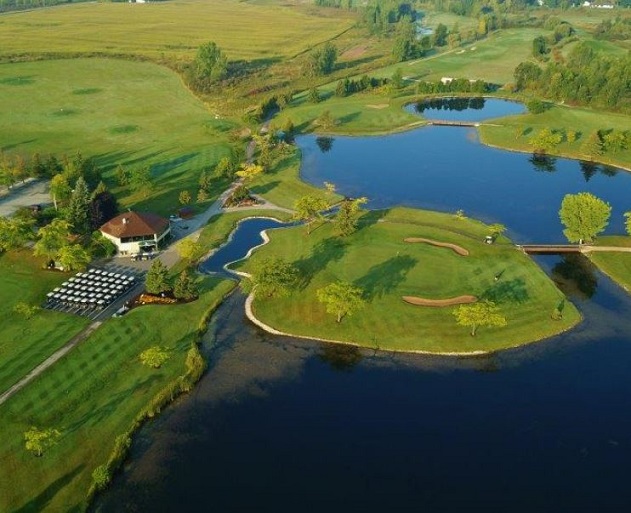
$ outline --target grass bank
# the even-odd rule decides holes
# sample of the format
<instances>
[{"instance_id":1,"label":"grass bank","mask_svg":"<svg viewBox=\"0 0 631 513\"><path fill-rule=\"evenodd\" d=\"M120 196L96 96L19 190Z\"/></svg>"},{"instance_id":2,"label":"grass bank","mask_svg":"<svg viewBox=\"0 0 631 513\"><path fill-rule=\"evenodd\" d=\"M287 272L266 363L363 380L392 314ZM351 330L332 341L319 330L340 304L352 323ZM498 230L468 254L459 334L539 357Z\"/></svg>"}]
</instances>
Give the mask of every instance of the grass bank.
<instances>
[{"instance_id":1,"label":"grass bank","mask_svg":"<svg viewBox=\"0 0 631 513\"><path fill-rule=\"evenodd\" d=\"M46 294L59 285L68 278L67 274L42 270L42 260L33 258L29 251L17 251L6 253L0 253L0 302L3 314L0 319L0 392L6 390L66 343L89 323L86 319L79 317L41 309L37 310L30 319L21 314L14 312L14 307L19 303L25 303L30 306L40 306L46 298Z\"/></svg>"},{"instance_id":2,"label":"grass bank","mask_svg":"<svg viewBox=\"0 0 631 513\"><path fill-rule=\"evenodd\" d=\"M332 224L325 224L307 237L304 227L270 231L271 243L257 251L250 260L240 266L246 271L264 257L279 256L295 264L300 271L300 279L295 291L289 297L274 299L255 299L254 314L272 327L288 333L343 341L369 347L406 351L451 352L493 351L542 339L571 328L579 321L580 315L571 303L566 301L562 321L551 320L551 314L564 297L540 268L527 256L515 249L508 239L500 238L496 244L488 245L482 242L489 229L479 222L446 214L397 208L390 211L376 211L365 214L361 220L361 228L349 238L336 237ZM503 328L482 328L476 337L471 337L467 328L456 325L451 308L431 308L408 305L400 298L407 295L435 299L442 299L470 294L493 300L499 304L509 324ZM316 299L316 290L336 280L350 281L364 289L367 307L338 324ZM459 245L471 253L466 257L460 256L448 249L403 242L405 237L421 237ZM493 280L501 272L500 280Z\"/></svg>"},{"instance_id":3,"label":"grass bank","mask_svg":"<svg viewBox=\"0 0 631 513\"><path fill-rule=\"evenodd\" d=\"M598 130L605 130L626 131L630 125L631 117L611 112L598 111L585 108L556 105L541 114L527 114L495 119L491 123L480 126L479 130L481 141L486 144L515 151L532 152L533 148L529 143L529 139L544 127L564 133L571 131L577 132L577 140L569 143L566 138L548 154L576 159L592 160L591 156L585 154L582 148L583 144L590 134ZM631 170L631 147L615 153L606 153L596 158L598 162Z\"/></svg>"},{"instance_id":4,"label":"grass bank","mask_svg":"<svg viewBox=\"0 0 631 513\"><path fill-rule=\"evenodd\" d=\"M0 511L80 511L85 505L85 498L94 468L106 462L114 443L115 437L124 432L136 417L165 386L184 373L186 353L195 339L199 322L216 305L234 285L231 281L208 278L203 283L203 292L197 302L176 306L146 306L133 310L126 316L108 321L74 350L0 407L0 431L3 435L0 457L4 479L0 480ZM31 425L56 428L62 432L61 440L39 459L24 450L23 434ZM149 369L139 362L138 355L145 349L155 345L167 347L172 357L159 369Z\"/></svg>"},{"instance_id":5,"label":"grass bank","mask_svg":"<svg viewBox=\"0 0 631 513\"><path fill-rule=\"evenodd\" d=\"M624 288L627 292L631 292L631 253L601 252L593 252L589 254L590 260L601 270ZM598 246L612 246L631 247L631 237L627 236L603 236L598 238Z\"/></svg>"}]
</instances>

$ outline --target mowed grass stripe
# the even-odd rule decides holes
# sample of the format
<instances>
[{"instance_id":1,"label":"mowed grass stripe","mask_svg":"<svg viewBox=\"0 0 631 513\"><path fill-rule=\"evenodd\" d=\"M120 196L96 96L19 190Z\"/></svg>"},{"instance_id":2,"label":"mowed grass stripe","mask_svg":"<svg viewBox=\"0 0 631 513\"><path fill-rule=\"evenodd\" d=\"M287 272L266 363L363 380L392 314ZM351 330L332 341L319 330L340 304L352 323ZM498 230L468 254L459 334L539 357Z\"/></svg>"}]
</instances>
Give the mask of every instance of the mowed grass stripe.
<instances>
[{"instance_id":1,"label":"mowed grass stripe","mask_svg":"<svg viewBox=\"0 0 631 513\"><path fill-rule=\"evenodd\" d=\"M90 482L92 470L105 461L116 436L122 432L159 389L184 372L184 359L202 315L235 285L225 280L206 279L200 300L185 305L169 306L147 306L134 310L124 317L108 321L85 341L12 398L0 408L0 431L3 435L0 457L5 475L13 477L0 481L0 511L16 511L28 504L33 510L68 511L84 506L83 499ZM22 433L31 425L55 427L64 433L58 445L41 458L35 458L24 450ZM169 348L171 359L159 369L150 369L140 364L138 354L152 345L162 345Z\"/></svg>"}]
</instances>

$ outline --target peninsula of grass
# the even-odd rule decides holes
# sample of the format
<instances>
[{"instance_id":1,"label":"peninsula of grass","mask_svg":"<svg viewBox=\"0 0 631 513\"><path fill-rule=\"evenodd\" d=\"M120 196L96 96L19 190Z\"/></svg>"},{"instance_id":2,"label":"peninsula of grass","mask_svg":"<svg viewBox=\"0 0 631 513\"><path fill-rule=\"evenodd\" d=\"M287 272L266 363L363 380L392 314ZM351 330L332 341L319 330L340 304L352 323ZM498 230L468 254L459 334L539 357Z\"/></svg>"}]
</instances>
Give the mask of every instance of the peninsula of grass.
<instances>
[{"instance_id":1,"label":"peninsula of grass","mask_svg":"<svg viewBox=\"0 0 631 513\"><path fill-rule=\"evenodd\" d=\"M5 391L45 360L84 328L88 323L87 319L42 309L36 310L30 318L14 311L15 306L20 303L39 308L46 298L46 294L59 285L68 278L68 274L43 270L41 260L33 258L28 251L17 251L7 253L0 253L0 302L3 314L0 318L0 393Z\"/></svg>"},{"instance_id":2,"label":"peninsula of grass","mask_svg":"<svg viewBox=\"0 0 631 513\"><path fill-rule=\"evenodd\" d=\"M390 350L438 353L460 353L489 352L517 346L549 337L571 328L581 319L578 312L534 261L514 247L508 239L501 237L492 245L484 244L484 238L490 230L480 222L441 213L398 208L388 211L371 211L362 216L358 232L346 238L337 236L334 225L328 222L307 235L304 226L270 231L271 242L258 250L250 259L239 266L244 271L251 270L262 258L281 257L294 264L299 271L299 281L290 296L279 298L256 298L253 305L254 315L268 325L286 333L345 342L367 347ZM456 324L452 307L442 308L415 306L405 303L401 297L411 296L433 299L453 298L463 294L494 301L508 320L504 328L480 328L476 337L470 336L467 328ZM363 289L367 307L338 323L316 299L316 290L339 280L350 282ZM457 245L469 251L469 256L457 255L452 249L403 242L406 237L420 237ZM564 304L562 320L553 320L550 316L560 304Z\"/></svg>"},{"instance_id":3,"label":"peninsula of grass","mask_svg":"<svg viewBox=\"0 0 631 513\"><path fill-rule=\"evenodd\" d=\"M623 252L595 252L588 253L590 260L602 271L610 277L627 291L631 293L631 253ZM631 237L627 236L603 236L598 238L597 246L610 246L631 247Z\"/></svg>"},{"instance_id":4,"label":"peninsula of grass","mask_svg":"<svg viewBox=\"0 0 631 513\"><path fill-rule=\"evenodd\" d=\"M576 141L569 143L565 137L561 143L549 152L550 155L585 160L596 160L601 163L631 170L631 147L615 153L608 152L595 158L584 153L582 146L591 133L602 130L626 131L630 125L631 119L628 115L585 108L559 105L554 105L548 110L540 114L525 114L514 116L498 118L480 125L479 130L481 143L510 150L532 153L534 148L529 144L529 139L539 131L546 128L565 134L569 131L574 131L577 135Z\"/></svg>"},{"instance_id":5,"label":"peninsula of grass","mask_svg":"<svg viewBox=\"0 0 631 513\"><path fill-rule=\"evenodd\" d=\"M3 477L0 481L0 512L28 511L82 511L85 507L86 492L91 484L93 470L107 460L116 437L127 430L134 419L164 387L185 373L185 359L201 320L218 305L235 283L208 277L203 283L203 293L198 301L174 306L144 306L133 310L123 317L108 321L77 347L0 407L0 431L2 438L0 449ZM23 433L31 426L56 428L62 433L59 443L38 458L24 449ZM166 346L171 357L160 369L150 369L139 362L139 353L154 345Z\"/></svg>"}]
</instances>

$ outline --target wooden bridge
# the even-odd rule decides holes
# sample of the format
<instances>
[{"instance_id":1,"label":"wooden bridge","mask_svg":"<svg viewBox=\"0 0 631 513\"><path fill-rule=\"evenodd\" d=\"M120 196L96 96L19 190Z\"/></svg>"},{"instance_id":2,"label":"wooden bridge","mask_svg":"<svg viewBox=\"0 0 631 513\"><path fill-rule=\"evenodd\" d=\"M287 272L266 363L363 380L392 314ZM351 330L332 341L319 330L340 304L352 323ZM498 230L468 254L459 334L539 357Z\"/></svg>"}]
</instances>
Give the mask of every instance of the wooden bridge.
<instances>
[{"instance_id":1,"label":"wooden bridge","mask_svg":"<svg viewBox=\"0 0 631 513\"><path fill-rule=\"evenodd\" d=\"M584 246L579 245L545 244L528 244L526 245L517 245L517 248L528 254L545 254L550 253L554 254L559 253L581 253L585 250Z\"/></svg>"},{"instance_id":2,"label":"wooden bridge","mask_svg":"<svg viewBox=\"0 0 631 513\"><path fill-rule=\"evenodd\" d=\"M436 120L430 120L427 125L446 126L471 127L476 127L480 126L480 122L460 121Z\"/></svg>"},{"instance_id":3,"label":"wooden bridge","mask_svg":"<svg viewBox=\"0 0 631 513\"><path fill-rule=\"evenodd\" d=\"M615 246L596 246L584 244L580 245L576 244L572 245L556 244L527 244L523 245L516 245L517 248L528 254L548 254L571 253L609 252L631 252L631 247Z\"/></svg>"}]
</instances>

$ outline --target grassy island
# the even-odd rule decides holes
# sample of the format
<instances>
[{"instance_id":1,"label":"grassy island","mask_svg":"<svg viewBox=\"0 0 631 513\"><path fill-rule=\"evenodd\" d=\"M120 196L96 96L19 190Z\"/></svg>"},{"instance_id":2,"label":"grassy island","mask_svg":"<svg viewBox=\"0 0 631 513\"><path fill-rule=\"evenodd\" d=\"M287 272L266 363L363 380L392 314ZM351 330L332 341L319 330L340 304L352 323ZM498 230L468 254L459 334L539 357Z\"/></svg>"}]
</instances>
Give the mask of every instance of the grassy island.
<instances>
[{"instance_id":1,"label":"grassy island","mask_svg":"<svg viewBox=\"0 0 631 513\"><path fill-rule=\"evenodd\" d=\"M254 314L263 322L281 331L293 334L340 341L381 349L441 353L461 353L499 350L546 338L570 328L580 321L580 315L538 266L527 256L516 249L506 237L499 237L494 244L484 244L484 238L489 232L488 227L477 221L440 213L399 208L386 211L374 211L364 214L355 233L345 238L338 236L333 225L328 222L307 235L304 226L270 232L271 242L240 267L245 271L252 270L263 258L280 256L293 264L299 271L299 283L289 296L269 299L257 298L253 306ZM471 337L467 329L456 324L452 307L439 308L406 304L402 298L408 296L438 300L470 295L495 302L507 319L507 327L480 329L477 337ZM316 290L338 280L350 282L362 289L367 303L364 309L338 323L316 299ZM405 242L408 237L424 238L461 247L468 251L468 255L459 254L451 248ZM550 314L564 301L562 320L553 320Z\"/></svg>"}]
</instances>

